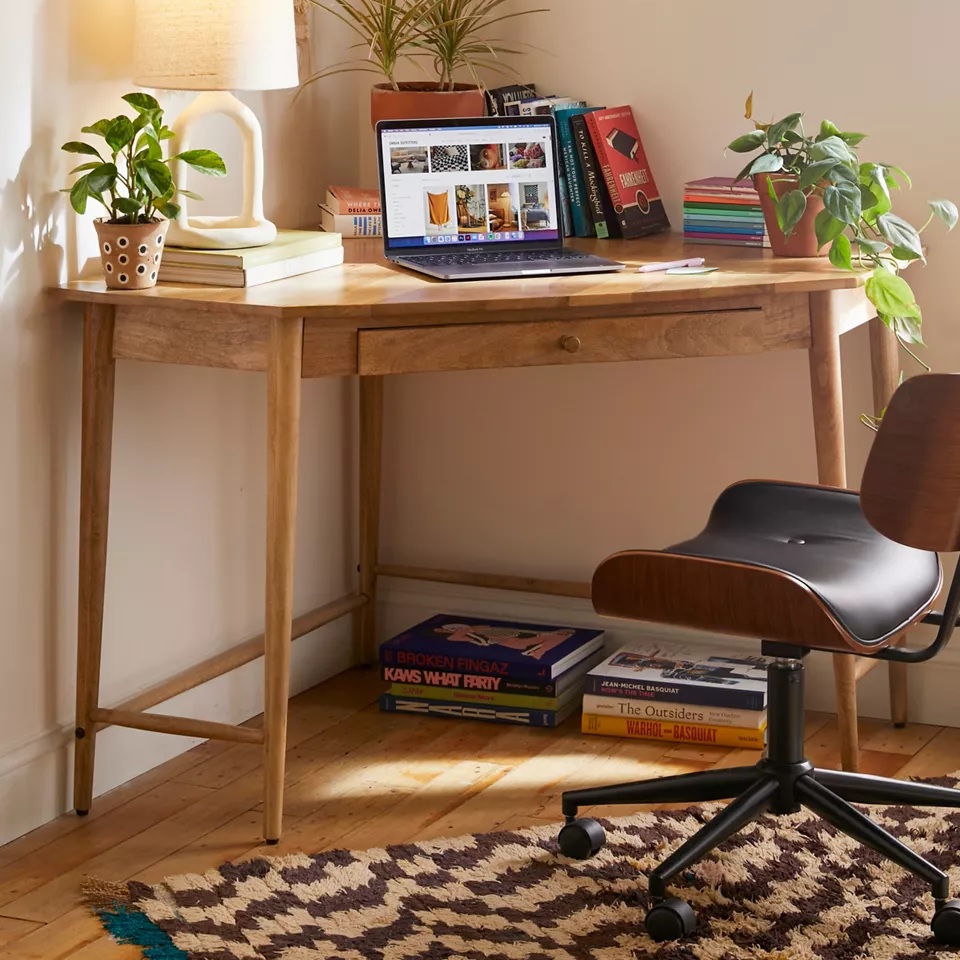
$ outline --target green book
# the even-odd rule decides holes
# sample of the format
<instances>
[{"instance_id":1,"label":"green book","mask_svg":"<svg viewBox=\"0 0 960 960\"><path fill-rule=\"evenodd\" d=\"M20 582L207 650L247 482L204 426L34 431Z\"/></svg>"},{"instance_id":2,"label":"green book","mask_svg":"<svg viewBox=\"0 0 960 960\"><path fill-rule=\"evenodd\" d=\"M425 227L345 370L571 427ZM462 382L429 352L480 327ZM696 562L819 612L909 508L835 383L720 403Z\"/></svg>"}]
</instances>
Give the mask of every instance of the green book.
<instances>
[{"instance_id":1,"label":"green book","mask_svg":"<svg viewBox=\"0 0 960 960\"><path fill-rule=\"evenodd\" d=\"M277 237L272 243L256 247L220 250L210 249L190 249L170 246L164 249L162 263L169 266L202 266L225 269L242 270L286 260L296 258L341 246L341 234L318 231L291 230L279 230Z\"/></svg>"}]
</instances>

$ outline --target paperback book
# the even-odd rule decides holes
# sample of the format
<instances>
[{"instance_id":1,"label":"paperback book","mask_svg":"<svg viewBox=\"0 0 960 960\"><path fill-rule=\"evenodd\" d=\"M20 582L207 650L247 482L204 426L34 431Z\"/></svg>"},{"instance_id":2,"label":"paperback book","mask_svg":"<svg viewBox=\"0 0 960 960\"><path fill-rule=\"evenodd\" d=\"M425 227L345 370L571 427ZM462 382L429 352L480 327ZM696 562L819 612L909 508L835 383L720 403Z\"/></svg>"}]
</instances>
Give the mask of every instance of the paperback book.
<instances>
[{"instance_id":1,"label":"paperback book","mask_svg":"<svg viewBox=\"0 0 960 960\"><path fill-rule=\"evenodd\" d=\"M603 174L585 120L589 114L572 114L570 118L572 140L585 184L586 207L597 237L603 239L619 235L619 223L615 216L611 200L603 184Z\"/></svg>"},{"instance_id":2,"label":"paperback book","mask_svg":"<svg viewBox=\"0 0 960 960\"><path fill-rule=\"evenodd\" d=\"M589 131L620 233L625 238L636 238L668 230L670 225L642 144L632 109L628 104L618 107L593 111L583 117Z\"/></svg>"},{"instance_id":3,"label":"paperback book","mask_svg":"<svg viewBox=\"0 0 960 960\"><path fill-rule=\"evenodd\" d=\"M419 623L380 646L380 659L383 666L529 680L554 679L601 648L603 643L603 631L599 630L505 621L451 614L439 614Z\"/></svg>"},{"instance_id":4,"label":"paperback book","mask_svg":"<svg viewBox=\"0 0 960 960\"><path fill-rule=\"evenodd\" d=\"M761 656L741 657L711 654L705 648L663 644L637 645L621 648L587 673L583 693L606 697L626 698L743 710L760 711L765 709L767 688L766 669L769 659Z\"/></svg>"},{"instance_id":5,"label":"paperback book","mask_svg":"<svg viewBox=\"0 0 960 960\"><path fill-rule=\"evenodd\" d=\"M325 205L321 205L321 226L324 231L338 233L345 238L370 237L378 237L382 235L382 214L336 214Z\"/></svg>"}]
</instances>

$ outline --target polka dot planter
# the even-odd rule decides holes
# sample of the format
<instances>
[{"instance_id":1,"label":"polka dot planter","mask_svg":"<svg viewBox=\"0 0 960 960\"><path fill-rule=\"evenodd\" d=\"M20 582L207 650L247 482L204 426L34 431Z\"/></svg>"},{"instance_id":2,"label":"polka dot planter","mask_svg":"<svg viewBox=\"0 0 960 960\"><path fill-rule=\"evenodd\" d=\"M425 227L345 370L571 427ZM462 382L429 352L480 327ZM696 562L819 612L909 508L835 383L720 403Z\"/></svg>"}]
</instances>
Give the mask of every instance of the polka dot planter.
<instances>
[{"instance_id":1,"label":"polka dot planter","mask_svg":"<svg viewBox=\"0 0 960 960\"><path fill-rule=\"evenodd\" d=\"M99 218L95 223L98 235L102 266L107 287L113 289L143 289L155 286L169 221L161 220L156 222L132 225L110 223Z\"/></svg>"}]
</instances>

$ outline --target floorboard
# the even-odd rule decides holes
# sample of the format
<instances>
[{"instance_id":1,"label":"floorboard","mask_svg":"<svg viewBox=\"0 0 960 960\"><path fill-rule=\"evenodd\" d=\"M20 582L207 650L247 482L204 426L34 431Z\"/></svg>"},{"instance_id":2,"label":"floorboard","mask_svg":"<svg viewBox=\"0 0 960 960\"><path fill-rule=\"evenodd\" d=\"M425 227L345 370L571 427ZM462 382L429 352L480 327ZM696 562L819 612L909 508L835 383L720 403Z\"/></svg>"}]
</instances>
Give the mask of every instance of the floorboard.
<instances>
[{"instance_id":1,"label":"floorboard","mask_svg":"<svg viewBox=\"0 0 960 960\"><path fill-rule=\"evenodd\" d=\"M416 717L383 717L375 707L380 684L371 671L352 670L291 700L283 839L276 848L260 845L260 746L207 742L97 799L88 819L65 815L0 849L0 953L11 960L135 960L140 952L113 943L78 898L79 882L86 875L154 882L172 874L203 871L228 860L344 846L359 848L468 833L558 823L561 792L566 789L755 763L757 752L582 735L575 717L555 731ZM942 776L960 767L960 730L913 723L898 731L882 720L861 720L862 766L865 772L891 776ZM805 733L809 758L818 765L837 767L839 759L836 719L827 713L808 713Z\"/></svg>"}]
</instances>

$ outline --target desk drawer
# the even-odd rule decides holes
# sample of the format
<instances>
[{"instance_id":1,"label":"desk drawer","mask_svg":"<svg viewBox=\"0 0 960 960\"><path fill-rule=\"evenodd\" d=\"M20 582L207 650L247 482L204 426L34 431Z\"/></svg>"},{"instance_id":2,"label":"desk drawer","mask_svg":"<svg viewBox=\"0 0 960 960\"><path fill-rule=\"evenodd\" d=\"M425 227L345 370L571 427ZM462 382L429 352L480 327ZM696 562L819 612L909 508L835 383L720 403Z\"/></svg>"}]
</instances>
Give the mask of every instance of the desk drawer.
<instances>
[{"instance_id":1,"label":"desk drawer","mask_svg":"<svg viewBox=\"0 0 960 960\"><path fill-rule=\"evenodd\" d=\"M738 309L549 321L488 323L361 330L359 334L358 363L360 375L371 375L560 364L604 362L755 353L792 347L801 348L809 345L809 320L799 311L778 312L774 317L762 306Z\"/></svg>"}]
</instances>

